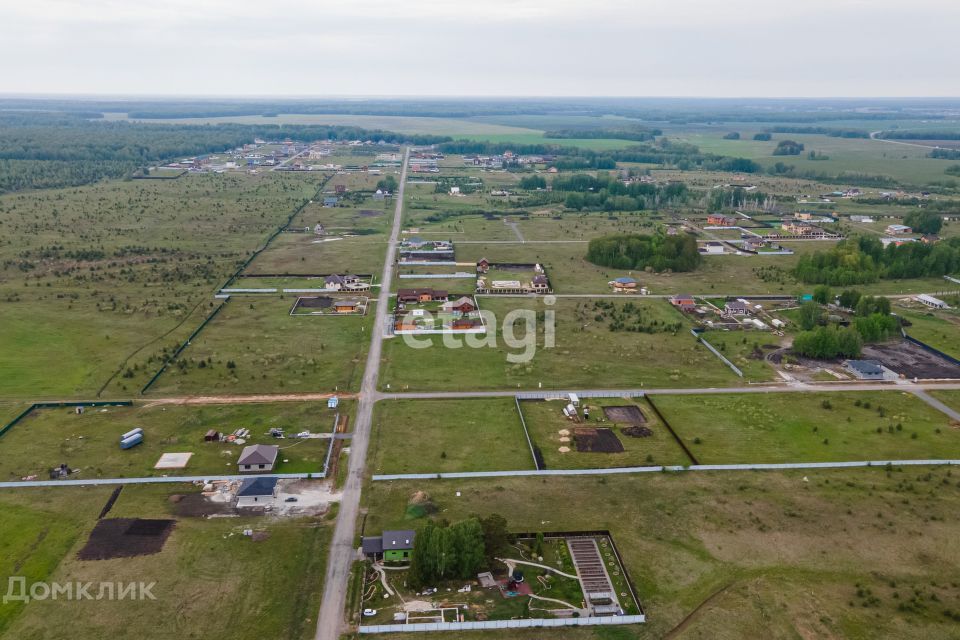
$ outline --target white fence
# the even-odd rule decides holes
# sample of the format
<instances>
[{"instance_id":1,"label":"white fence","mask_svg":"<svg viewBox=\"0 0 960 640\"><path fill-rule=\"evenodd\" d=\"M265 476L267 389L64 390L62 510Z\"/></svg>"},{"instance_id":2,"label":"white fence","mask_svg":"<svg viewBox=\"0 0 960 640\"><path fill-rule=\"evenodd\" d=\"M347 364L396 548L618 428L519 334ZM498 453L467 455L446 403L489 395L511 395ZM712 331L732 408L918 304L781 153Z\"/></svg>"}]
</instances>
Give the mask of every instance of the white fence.
<instances>
[{"instance_id":1,"label":"white fence","mask_svg":"<svg viewBox=\"0 0 960 640\"><path fill-rule=\"evenodd\" d=\"M620 616L542 619L520 619L493 621L484 621L445 623L421 623L377 625L361 625L358 629L359 633L365 634L441 631L494 630L502 630L532 628L547 628L585 626L606 626L636 624L645 623L645 614Z\"/></svg>"}]
</instances>

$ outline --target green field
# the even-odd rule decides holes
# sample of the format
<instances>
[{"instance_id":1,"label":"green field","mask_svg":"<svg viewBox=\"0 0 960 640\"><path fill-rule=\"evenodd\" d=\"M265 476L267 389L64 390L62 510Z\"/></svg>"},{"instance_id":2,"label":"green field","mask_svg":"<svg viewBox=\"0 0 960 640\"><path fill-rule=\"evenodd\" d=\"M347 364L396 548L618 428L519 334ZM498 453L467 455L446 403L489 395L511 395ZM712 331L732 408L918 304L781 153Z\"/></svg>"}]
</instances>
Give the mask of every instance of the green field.
<instances>
[{"instance_id":1,"label":"green field","mask_svg":"<svg viewBox=\"0 0 960 640\"><path fill-rule=\"evenodd\" d=\"M909 393L876 391L848 393L779 393L684 396L657 395L652 400L700 463L709 464L806 462L918 459L947 459L960 457L960 433L950 428L948 417Z\"/></svg>"},{"instance_id":2,"label":"green field","mask_svg":"<svg viewBox=\"0 0 960 640\"><path fill-rule=\"evenodd\" d=\"M763 358L782 344L783 338L769 332L739 331L707 331L700 335L743 372L745 381L750 382L769 381L778 379L775 369Z\"/></svg>"},{"instance_id":3,"label":"green field","mask_svg":"<svg viewBox=\"0 0 960 640\"><path fill-rule=\"evenodd\" d=\"M363 358L369 345L369 333L374 317L372 308L365 316L321 317L288 315L297 296L288 295L240 297L231 300L149 390L151 394L238 393L290 392L350 390L358 387L362 376ZM154 371L143 369L144 375ZM131 382L140 382L136 375Z\"/></svg>"},{"instance_id":4,"label":"green field","mask_svg":"<svg viewBox=\"0 0 960 640\"><path fill-rule=\"evenodd\" d=\"M71 639L96 640L107 637L234 639L275 637L313 638L331 529L329 521L322 518L277 519L265 517L213 518L180 517L161 553L130 558L81 562L76 558L112 489L106 488L34 489L0 494L4 517L0 522L2 553L0 579L6 585L8 576L26 576L30 585L35 581L93 583L89 599L35 600L26 605L17 602L0 606L0 634L8 638L54 638L68 628ZM190 485L126 486L108 517L169 518L173 512L172 495L198 491ZM155 599L95 600L101 582L157 584L151 589ZM241 533L247 527L259 532L265 539L255 542Z\"/></svg>"},{"instance_id":5,"label":"green field","mask_svg":"<svg viewBox=\"0 0 960 640\"><path fill-rule=\"evenodd\" d=\"M446 348L441 336L417 336L417 348L408 345L402 337L391 338L384 344L380 386L392 390L428 390L537 388L542 382L543 388L655 387L731 386L741 380L690 335L688 321L663 300L634 300L649 318L665 323L681 323L678 332L642 333L611 330L593 320L595 313L588 302L560 299L548 309L556 311L556 334L554 348L544 348L543 322L536 329L536 350L522 341L526 335L523 322L514 323L515 348L504 339L502 324L510 311L523 308L542 315L548 308L541 299L514 299L488 296L479 299L480 308L494 312L498 319L496 346ZM519 358L533 353L532 361L511 363L506 356Z\"/></svg>"},{"instance_id":6,"label":"green field","mask_svg":"<svg viewBox=\"0 0 960 640\"><path fill-rule=\"evenodd\" d=\"M374 474L415 473L533 469L533 461L513 399L468 399L464 400L393 400L380 402L376 405L368 469Z\"/></svg>"},{"instance_id":7,"label":"green field","mask_svg":"<svg viewBox=\"0 0 960 640\"><path fill-rule=\"evenodd\" d=\"M277 471L287 473L321 472L329 442L325 439L275 439L267 433L271 427L283 428L290 435L306 430L316 433L330 433L337 411L349 412L349 402L335 410L327 409L325 403L288 402L267 404L205 405L155 405L139 403L132 407L88 408L78 416L72 407L36 410L0 438L0 479L14 481L32 475L48 480L47 471L63 463L79 471L71 479L219 474L233 475L237 473L236 460L244 445L204 441L204 435L210 428L228 434L240 428L251 429L246 444L275 444L281 447ZM185 469L157 470L153 468L162 453L193 452ZM144 442L128 450L120 450L119 437L137 426L144 430Z\"/></svg>"},{"instance_id":8,"label":"green field","mask_svg":"<svg viewBox=\"0 0 960 640\"><path fill-rule=\"evenodd\" d=\"M310 234L283 234L265 251L258 256L244 273L249 274L327 274L334 273L379 274L386 251L386 244L382 236L359 236L346 238L321 240Z\"/></svg>"},{"instance_id":9,"label":"green field","mask_svg":"<svg viewBox=\"0 0 960 640\"><path fill-rule=\"evenodd\" d=\"M921 341L953 357L960 358L960 317L955 310L949 311L928 311L924 309L907 310L900 308L895 308L894 313L908 320L912 325L904 328L908 335Z\"/></svg>"},{"instance_id":10,"label":"green field","mask_svg":"<svg viewBox=\"0 0 960 640\"><path fill-rule=\"evenodd\" d=\"M130 364L141 363L180 342L199 324L211 303L210 294L302 201L314 194L320 178L277 174L241 175L193 175L170 181L109 181L83 187L0 196L0 223L11 242L0 242L0 339L5 357L0 358L0 397L32 398L94 394L130 356Z\"/></svg>"},{"instance_id":11,"label":"green field","mask_svg":"<svg viewBox=\"0 0 960 640\"><path fill-rule=\"evenodd\" d=\"M583 398L582 403L590 408L590 420L581 424L572 422L562 414L563 401L523 401L521 406L530 436L542 452L547 469L609 468L616 467L690 464L690 460L644 400L629 398ZM624 451L619 453L578 452L573 438L573 432L579 426L612 429L624 447ZM632 437L624 434L619 430L626 425L611 422L603 418L602 406L625 406L634 405L641 409L646 420L645 426L651 429L653 434L646 437ZM567 436L561 435L560 431L567 431ZM564 453L561 448L569 449Z\"/></svg>"},{"instance_id":12,"label":"green field","mask_svg":"<svg viewBox=\"0 0 960 640\"><path fill-rule=\"evenodd\" d=\"M960 590L955 579L960 563L954 549L958 528L952 515L960 505L955 474L948 469L905 468L751 473L695 472L580 478L438 480L371 483L364 495L368 530L418 527L418 522L408 520L407 505L417 491L428 492L441 517L453 522L474 514L501 513L514 531L610 530L649 617L646 624L619 629L543 630L474 633L483 638L626 640L630 638L663 638L692 613L678 637L732 639L770 637L833 637L859 640L949 638L957 624L947 616L960 607ZM458 634L437 634L438 639L453 640Z\"/></svg>"}]
</instances>

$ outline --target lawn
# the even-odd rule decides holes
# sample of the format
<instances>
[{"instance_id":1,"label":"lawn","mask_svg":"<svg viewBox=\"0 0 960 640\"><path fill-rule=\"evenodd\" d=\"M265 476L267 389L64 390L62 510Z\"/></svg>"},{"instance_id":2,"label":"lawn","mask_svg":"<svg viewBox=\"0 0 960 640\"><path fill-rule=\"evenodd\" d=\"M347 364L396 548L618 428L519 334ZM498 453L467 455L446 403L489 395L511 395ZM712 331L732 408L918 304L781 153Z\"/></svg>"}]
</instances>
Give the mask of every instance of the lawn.
<instances>
[{"instance_id":1,"label":"lawn","mask_svg":"<svg viewBox=\"0 0 960 640\"><path fill-rule=\"evenodd\" d=\"M428 492L440 516L452 522L473 515L504 514L512 531L610 530L648 616L646 624L619 629L543 630L477 633L477 637L543 640L663 638L691 613L682 637L726 640L756 638L820 637L849 638L859 640L948 638L957 624L946 615L960 609L960 560L954 550L960 527L953 515L960 506L956 475L948 469L907 468L748 473L694 472L582 478L436 480L372 483L364 495L368 530L418 527L407 518L407 504L416 491ZM460 634L431 634L449 640Z\"/></svg>"},{"instance_id":2,"label":"lawn","mask_svg":"<svg viewBox=\"0 0 960 640\"><path fill-rule=\"evenodd\" d=\"M373 308L364 316L290 316L289 311L297 297L289 295L233 298L179 357L176 363L168 367L148 392L152 394L241 393L329 391L359 388L365 354L369 344L369 333L374 317Z\"/></svg>"},{"instance_id":3,"label":"lawn","mask_svg":"<svg viewBox=\"0 0 960 640\"><path fill-rule=\"evenodd\" d=\"M283 427L288 435L308 430L314 433L330 433L337 410L327 409L326 403L284 402L266 404L209 405L155 405L139 403L131 407L88 408L79 416L71 408L37 409L0 438L0 480L11 481L33 474L47 480L47 470L63 463L80 471L72 479L163 476L172 475L237 474L236 460L243 445L204 441L204 435L210 428L229 434L239 428L248 428L251 432L246 444L275 444L281 447L277 472L301 473L322 471L328 444L326 439L275 439L267 434L270 427ZM193 452L185 469L157 470L153 468L162 453ZM144 428L144 442L128 450L119 449L119 436L137 427ZM338 411L350 412L350 403L343 403Z\"/></svg>"},{"instance_id":4,"label":"lawn","mask_svg":"<svg viewBox=\"0 0 960 640\"><path fill-rule=\"evenodd\" d=\"M331 530L330 521L322 518L277 519L268 517L212 518L179 518L161 553L121 559L80 561L76 557L111 489L73 489L31 490L0 494L4 514L17 513L16 519L3 518L3 545L15 554L17 566L0 565L2 575L28 575L30 581L44 579L59 583L92 583L91 599L34 601L0 607L0 631L8 638L52 638L61 636L65 628L76 640L97 640L108 637L224 639L313 638ZM172 514L171 495L197 491L189 485L126 486L108 517L169 518ZM95 600L101 582L155 584L151 591L155 599ZM256 543L241 532L249 527L266 537Z\"/></svg>"},{"instance_id":5,"label":"lawn","mask_svg":"<svg viewBox=\"0 0 960 640\"><path fill-rule=\"evenodd\" d=\"M495 331L490 328L485 336L415 336L411 345L405 336L389 339L384 345L380 384L392 390L428 390L538 388L579 388L618 387L622 388L720 386L739 384L741 380L690 334L688 320L662 300L633 300L648 318L660 322L662 327L679 323L680 329L648 333L609 330L607 324L597 322L590 302L559 298L553 306L546 305L542 298L517 299L486 296L478 300L481 309L494 312L498 320ZM534 333L526 331L523 320L507 325L514 330L510 344L504 338L504 323L510 311L525 309L538 314L535 348L533 343ZM555 347L545 347L544 314L548 310L556 311ZM483 344L475 349L464 345ZM496 347L486 346L495 341Z\"/></svg>"},{"instance_id":6,"label":"lawn","mask_svg":"<svg viewBox=\"0 0 960 640\"><path fill-rule=\"evenodd\" d=\"M927 392L932 396L943 402L949 406L959 411L960 411L960 390L934 390Z\"/></svg>"},{"instance_id":7,"label":"lawn","mask_svg":"<svg viewBox=\"0 0 960 640\"><path fill-rule=\"evenodd\" d=\"M603 468L658 465L680 465L691 464L689 459L666 428L661 423L645 400L634 398L583 398L582 403L590 407L590 420L580 424L591 427L612 429L624 447L624 451L617 453L579 452L572 438L573 431L578 425L564 416L562 410L565 403L561 401L523 401L521 406L530 436L541 451L547 469ZM602 406L627 406L634 405L641 410L646 420L645 426L652 430L652 435L645 437L632 437L622 433L621 428L627 425L612 422L604 418ZM559 434L565 430L567 435Z\"/></svg>"},{"instance_id":8,"label":"lawn","mask_svg":"<svg viewBox=\"0 0 960 640\"><path fill-rule=\"evenodd\" d=\"M398 400L382 401L376 405L369 469L375 474L510 470L535 468L513 399L493 399L427 400Z\"/></svg>"},{"instance_id":9,"label":"lawn","mask_svg":"<svg viewBox=\"0 0 960 640\"><path fill-rule=\"evenodd\" d=\"M895 391L869 392L729 394L694 396L657 395L651 399L701 464L809 462L960 458L960 433L949 427L949 418L911 394Z\"/></svg>"}]
</instances>

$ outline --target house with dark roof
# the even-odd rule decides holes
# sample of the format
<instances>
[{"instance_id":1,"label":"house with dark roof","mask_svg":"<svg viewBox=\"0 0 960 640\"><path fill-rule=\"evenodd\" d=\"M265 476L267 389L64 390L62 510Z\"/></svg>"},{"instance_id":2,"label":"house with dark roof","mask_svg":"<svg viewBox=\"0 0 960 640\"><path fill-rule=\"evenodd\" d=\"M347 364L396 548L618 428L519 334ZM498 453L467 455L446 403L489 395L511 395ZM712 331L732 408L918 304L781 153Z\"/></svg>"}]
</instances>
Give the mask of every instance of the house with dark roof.
<instances>
[{"instance_id":1,"label":"house with dark roof","mask_svg":"<svg viewBox=\"0 0 960 640\"><path fill-rule=\"evenodd\" d=\"M636 289L638 284L635 279L628 277L619 277L607 283L616 291L627 291Z\"/></svg>"},{"instance_id":2,"label":"house with dark roof","mask_svg":"<svg viewBox=\"0 0 960 640\"><path fill-rule=\"evenodd\" d=\"M743 316L748 314L749 310L747 304L742 300L735 300L727 301L724 306L723 316L728 317Z\"/></svg>"},{"instance_id":3,"label":"house with dark roof","mask_svg":"<svg viewBox=\"0 0 960 640\"><path fill-rule=\"evenodd\" d=\"M274 469L278 455L279 447L275 445L266 445L258 444L244 447L238 460L238 465L240 473L255 473L268 472Z\"/></svg>"},{"instance_id":4,"label":"house with dark roof","mask_svg":"<svg viewBox=\"0 0 960 640\"><path fill-rule=\"evenodd\" d=\"M859 379L866 380L882 380L884 373L883 368L879 362L870 360L848 360L844 362L844 367Z\"/></svg>"},{"instance_id":5,"label":"house with dark roof","mask_svg":"<svg viewBox=\"0 0 960 640\"><path fill-rule=\"evenodd\" d=\"M383 532L381 536L371 537L363 537L362 542L362 551L365 556L375 560L381 558L386 562L407 562L411 559L414 547L415 530L389 530Z\"/></svg>"},{"instance_id":6,"label":"house with dark roof","mask_svg":"<svg viewBox=\"0 0 960 640\"><path fill-rule=\"evenodd\" d=\"M276 477L258 477L245 479L241 485L237 493L237 508L263 506L269 506L273 504L278 480Z\"/></svg>"}]
</instances>

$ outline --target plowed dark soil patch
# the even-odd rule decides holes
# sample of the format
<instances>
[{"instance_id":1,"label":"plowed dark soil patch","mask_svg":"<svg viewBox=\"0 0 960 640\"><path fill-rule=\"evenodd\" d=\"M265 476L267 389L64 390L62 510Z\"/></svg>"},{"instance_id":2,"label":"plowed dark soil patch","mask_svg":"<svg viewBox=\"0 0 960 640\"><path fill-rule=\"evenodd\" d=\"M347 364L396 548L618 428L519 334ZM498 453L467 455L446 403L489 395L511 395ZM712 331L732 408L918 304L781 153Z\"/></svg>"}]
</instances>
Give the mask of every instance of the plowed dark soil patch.
<instances>
[{"instance_id":1,"label":"plowed dark soil patch","mask_svg":"<svg viewBox=\"0 0 960 640\"><path fill-rule=\"evenodd\" d=\"M653 436L653 432L650 428L643 426L631 426L629 427L621 428L620 430L623 435L640 438Z\"/></svg>"},{"instance_id":2,"label":"plowed dark soil patch","mask_svg":"<svg viewBox=\"0 0 960 640\"><path fill-rule=\"evenodd\" d=\"M382 215L382 211L370 210L360 210L358 214L362 217L374 217Z\"/></svg>"},{"instance_id":3,"label":"plowed dark soil patch","mask_svg":"<svg viewBox=\"0 0 960 640\"><path fill-rule=\"evenodd\" d=\"M576 446L578 452L601 453L618 453L624 451L624 447L612 429L606 428L592 428L580 427L574 429L573 435Z\"/></svg>"},{"instance_id":4,"label":"plowed dark soil patch","mask_svg":"<svg viewBox=\"0 0 960 640\"><path fill-rule=\"evenodd\" d=\"M180 496L180 499L176 501L174 508L175 515L182 517L208 517L212 515L231 515L237 513L236 509L229 503L212 502L199 493L193 493Z\"/></svg>"},{"instance_id":5,"label":"plowed dark soil patch","mask_svg":"<svg viewBox=\"0 0 960 640\"><path fill-rule=\"evenodd\" d=\"M317 297L304 297L299 299L297 305L298 307L309 308L320 308L322 309L331 307L333 303L333 299L325 296L321 296Z\"/></svg>"},{"instance_id":6,"label":"plowed dark soil patch","mask_svg":"<svg viewBox=\"0 0 960 640\"><path fill-rule=\"evenodd\" d=\"M115 518L99 520L91 533L87 542L77 555L80 560L100 560L130 557L160 553L175 524L175 520Z\"/></svg>"},{"instance_id":7,"label":"plowed dark soil patch","mask_svg":"<svg viewBox=\"0 0 960 640\"><path fill-rule=\"evenodd\" d=\"M634 405L628 405L624 406L606 406L602 408L606 419L613 422L631 425L641 425L646 423L646 419L640 408Z\"/></svg>"}]
</instances>

